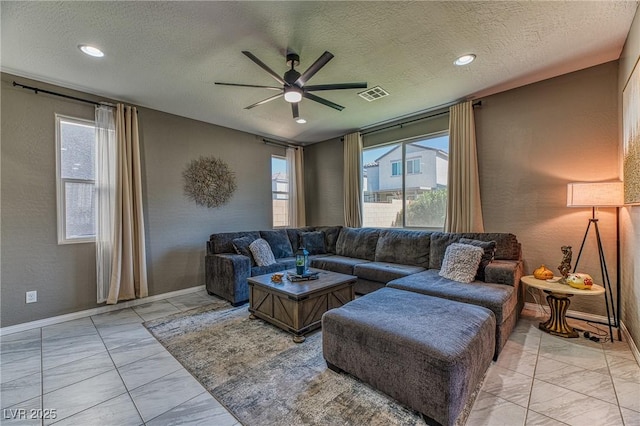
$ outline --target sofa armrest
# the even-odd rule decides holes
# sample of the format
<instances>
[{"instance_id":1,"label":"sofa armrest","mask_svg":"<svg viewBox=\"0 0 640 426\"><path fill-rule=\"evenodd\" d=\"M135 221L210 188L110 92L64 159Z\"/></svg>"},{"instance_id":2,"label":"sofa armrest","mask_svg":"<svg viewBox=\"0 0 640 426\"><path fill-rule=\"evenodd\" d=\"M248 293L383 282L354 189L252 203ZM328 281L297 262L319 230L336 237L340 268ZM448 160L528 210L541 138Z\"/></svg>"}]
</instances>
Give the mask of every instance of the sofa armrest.
<instances>
[{"instance_id":1,"label":"sofa armrest","mask_svg":"<svg viewBox=\"0 0 640 426\"><path fill-rule=\"evenodd\" d=\"M485 282L510 285L518 289L523 272L523 262L520 260L517 261L513 260L494 260L485 267Z\"/></svg>"},{"instance_id":2,"label":"sofa armrest","mask_svg":"<svg viewBox=\"0 0 640 426\"><path fill-rule=\"evenodd\" d=\"M251 275L251 263L249 258L243 255L227 253L222 254L206 255L205 261L206 273L206 287L208 292L223 298L235 305L246 302L249 298L249 293L247 280Z\"/></svg>"}]
</instances>

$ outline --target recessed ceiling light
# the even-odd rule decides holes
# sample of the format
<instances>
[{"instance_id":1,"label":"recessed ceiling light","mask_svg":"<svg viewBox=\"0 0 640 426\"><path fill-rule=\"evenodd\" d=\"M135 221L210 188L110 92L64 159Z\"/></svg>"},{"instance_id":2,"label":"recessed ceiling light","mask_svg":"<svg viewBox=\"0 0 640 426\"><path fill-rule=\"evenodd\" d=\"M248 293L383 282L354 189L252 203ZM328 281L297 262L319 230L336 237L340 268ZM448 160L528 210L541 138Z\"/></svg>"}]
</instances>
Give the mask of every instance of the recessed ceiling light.
<instances>
[{"instance_id":1,"label":"recessed ceiling light","mask_svg":"<svg viewBox=\"0 0 640 426\"><path fill-rule=\"evenodd\" d=\"M84 53L90 56L95 57L103 57L104 53L99 49L95 47L88 45L79 45L78 48Z\"/></svg>"},{"instance_id":2,"label":"recessed ceiling light","mask_svg":"<svg viewBox=\"0 0 640 426\"><path fill-rule=\"evenodd\" d=\"M305 124L307 122L306 119L302 118L297 118L295 121L300 124Z\"/></svg>"},{"instance_id":3,"label":"recessed ceiling light","mask_svg":"<svg viewBox=\"0 0 640 426\"><path fill-rule=\"evenodd\" d=\"M475 54L467 54L462 56L461 56L454 61L455 66L456 65L461 66L469 64L475 60L476 56Z\"/></svg>"}]
</instances>

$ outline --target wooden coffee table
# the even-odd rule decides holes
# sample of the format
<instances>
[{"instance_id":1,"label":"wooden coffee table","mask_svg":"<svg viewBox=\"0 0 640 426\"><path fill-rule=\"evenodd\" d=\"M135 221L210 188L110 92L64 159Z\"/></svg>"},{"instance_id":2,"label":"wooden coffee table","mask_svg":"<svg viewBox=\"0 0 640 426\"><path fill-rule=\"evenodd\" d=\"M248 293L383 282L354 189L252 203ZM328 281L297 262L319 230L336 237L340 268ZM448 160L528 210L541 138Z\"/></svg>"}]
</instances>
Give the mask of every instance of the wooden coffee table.
<instances>
[{"instance_id":1,"label":"wooden coffee table","mask_svg":"<svg viewBox=\"0 0 640 426\"><path fill-rule=\"evenodd\" d=\"M304 334L320 327L322 315L329 310L341 306L354 299L354 287L357 277L349 275L316 269L309 269L315 272L319 272L319 278L314 280L292 282L286 279L286 271L281 284L270 281L273 274L268 274L248 278L250 310L251 314L250 318L258 317L294 335L293 342L302 343L305 339Z\"/></svg>"}]
</instances>

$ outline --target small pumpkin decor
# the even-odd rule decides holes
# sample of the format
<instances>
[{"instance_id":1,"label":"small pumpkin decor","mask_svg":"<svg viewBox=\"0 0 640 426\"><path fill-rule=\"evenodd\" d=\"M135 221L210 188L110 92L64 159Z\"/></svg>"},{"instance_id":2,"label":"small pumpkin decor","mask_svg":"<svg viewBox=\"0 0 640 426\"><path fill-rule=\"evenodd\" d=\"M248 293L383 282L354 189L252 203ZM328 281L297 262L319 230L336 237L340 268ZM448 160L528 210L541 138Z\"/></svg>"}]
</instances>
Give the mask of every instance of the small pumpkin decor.
<instances>
[{"instance_id":1,"label":"small pumpkin decor","mask_svg":"<svg viewBox=\"0 0 640 426\"><path fill-rule=\"evenodd\" d=\"M540 267L534 270L533 274L536 279L543 280L551 279L554 277L553 272L549 269L543 264Z\"/></svg>"},{"instance_id":2,"label":"small pumpkin decor","mask_svg":"<svg viewBox=\"0 0 640 426\"><path fill-rule=\"evenodd\" d=\"M584 289L589 290L592 288L593 282L592 278L590 275L583 273L573 273L568 276L566 280L569 285L574 288L579 289Z\"/></svg>"}]
</instances>

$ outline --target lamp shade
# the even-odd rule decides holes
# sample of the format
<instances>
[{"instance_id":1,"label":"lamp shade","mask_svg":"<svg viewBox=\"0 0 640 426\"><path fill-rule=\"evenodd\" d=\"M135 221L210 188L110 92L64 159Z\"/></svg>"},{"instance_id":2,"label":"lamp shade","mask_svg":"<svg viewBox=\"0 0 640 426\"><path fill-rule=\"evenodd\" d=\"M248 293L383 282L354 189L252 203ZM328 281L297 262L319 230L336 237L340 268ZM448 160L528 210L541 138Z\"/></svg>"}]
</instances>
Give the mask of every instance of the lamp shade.
<instances>
[{"instance_id":1,"label":"lamp shade","mask_svg":"<svg viewBox=\"0 0 640 426\"><path fill-rule=\"evenodd\" d=\"M623 182L618 181L612 182L587 182L569 183L567 186L567 207L618 207L624 205L623 196Z\"/></svg>"}]
</instances>

